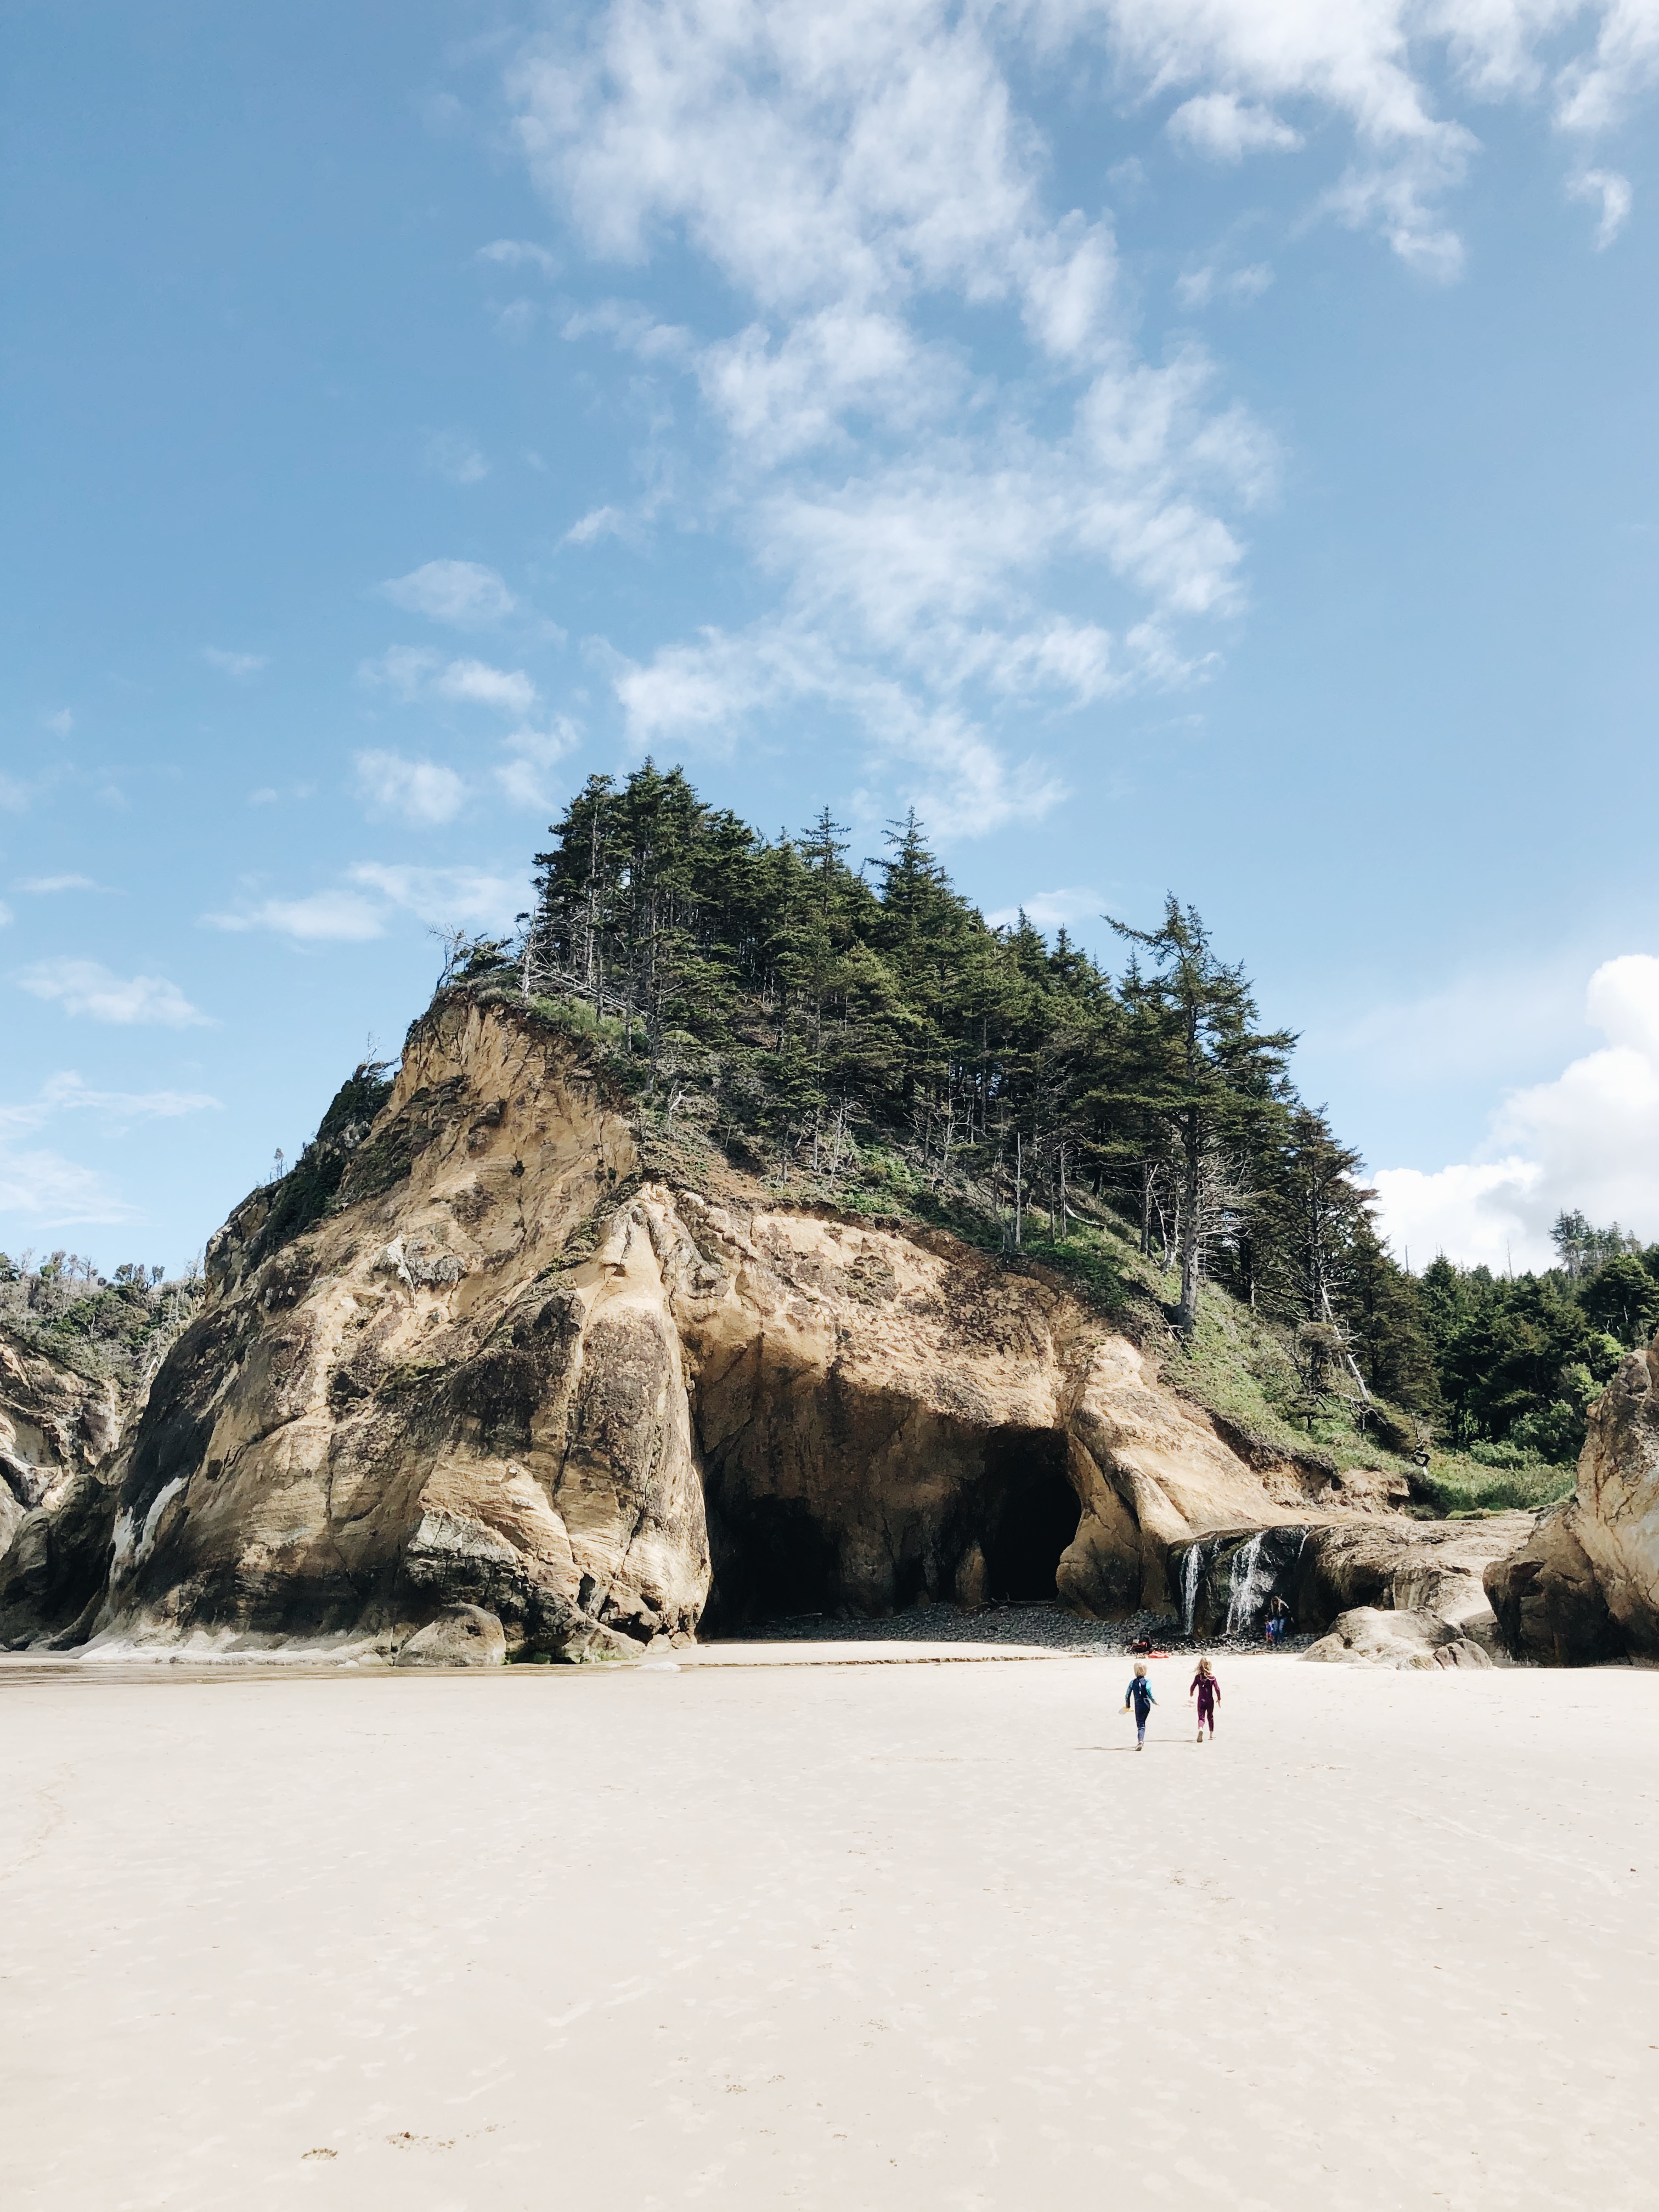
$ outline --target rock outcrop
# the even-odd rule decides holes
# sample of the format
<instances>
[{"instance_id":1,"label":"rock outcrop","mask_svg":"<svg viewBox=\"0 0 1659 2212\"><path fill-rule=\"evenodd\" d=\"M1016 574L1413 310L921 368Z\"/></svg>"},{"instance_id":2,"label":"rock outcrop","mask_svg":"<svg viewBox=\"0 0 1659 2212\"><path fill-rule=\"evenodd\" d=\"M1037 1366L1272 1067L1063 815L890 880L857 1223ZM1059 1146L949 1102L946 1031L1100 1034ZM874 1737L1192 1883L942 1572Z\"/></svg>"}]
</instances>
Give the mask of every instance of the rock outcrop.
<instances>
[{"instance_id":1,"label":"rock outcrop","mask_svg":"<svg viewBox=\"0 0 1659 2212\"><path fill-rule=\"evenodd\" d=\"M1274 1557L1301 1558L1304 1534L1376 1519L1390 1484L1240 1455L1206 1415L1161 1384L1152 1359L1054 1279L916 1226L788 1206L708 1156L685 1174L647 1173L626 1110L565 1033L509 1000L451 992L414 1026L390 1094L360 1072L335 1103L304 1176L252 1194L209 1248L209 1298L158 1374L100 1528L52 1523L58 1557L92 1583L95 1601L77 1626L100 1651L179 1642L252 1649L304 1638L367 1656L463 1648L456 1607L493 1617L508 1656L604 1657L781 1610L882 1612L918 1599L1053 1594L1097 1615L1177 1608L1183 1548L1220 1532L1283 1531Z\"/></svg>"},{"instance_id":2,"label":"rock outcrop","mask_svg":"<svg viewBox=\"0 0 1659 2212\"><path fill-rule=\"evenodd\" d=\"M1595 1664L1628 1655L1659 1658L1659 1337L1651 1347L1632 1352L1590 1411L1574 1498L1540 1514L1521 1547L1487 1568L1485 1583L1506 1647L1516 1658L1559 1665Z\"/></svg>"},{"instance_id":3,"label":"rock outcrop","mask_svg":"<svg viewBox=\"0 0 1659 2212\"><path fill-rule=\"evenodd\" d=\"M1327 1634L1303 1655L1310 1662L1366 1664L1395 1670L1439 1668L1486 1668L1494 1663L1481 1644L1461 1632L1459 1625L1428 1612L1358 1607L1340 1613Z\"/></svg>"},{"instance_id":4,"label":"rock outcrop","mask_svg":"<svg viewBox=\"0 0 1659 2212\"><path fill-rule=\"evenodd\" d=\"M136 1408L112 1378L87 1376L0 1328L0 1642L49 1642L60 1636L70 1638L102 1595L110 1560L116 1504L116 1460L124 1429Z\"/></svg>"}]
</instances>

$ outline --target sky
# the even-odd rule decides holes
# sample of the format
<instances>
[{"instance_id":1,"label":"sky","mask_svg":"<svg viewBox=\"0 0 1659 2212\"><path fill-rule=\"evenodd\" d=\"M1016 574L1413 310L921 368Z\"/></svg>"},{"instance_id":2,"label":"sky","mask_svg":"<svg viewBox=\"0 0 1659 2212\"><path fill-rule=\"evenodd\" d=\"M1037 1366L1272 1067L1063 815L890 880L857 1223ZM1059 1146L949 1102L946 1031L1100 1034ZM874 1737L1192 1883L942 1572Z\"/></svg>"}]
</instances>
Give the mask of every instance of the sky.
<instances>
[{"instance_id":1,"label":"sky","mask_svg":"<svg viewBox=\"0 0 1659 2212\"><path fill-rule=\"evenodd\" d=\"M1659 571L1659 0L1062 0L951 8L921 0L632 0L544 11L442 0L256 9L18 3L9 13L0 232L8 563L0 749L0 1247L182 1267L282 1150L290 1162L356 1060L392 1052L430 994L444 927L509 927L550 823L582 779L654 757L770 833L833 807L864 856L913 804L957 882L994 918L1026 911L1113 959L1108 912L1146 926L1174 890L1253 975L1266 1019L1299 1032L1296 1079L1364 1156L1400 1256L1543 1265L1563 1206L1659 1239L1659 883L1653 864Z\"/></svg>"}]
</instances>

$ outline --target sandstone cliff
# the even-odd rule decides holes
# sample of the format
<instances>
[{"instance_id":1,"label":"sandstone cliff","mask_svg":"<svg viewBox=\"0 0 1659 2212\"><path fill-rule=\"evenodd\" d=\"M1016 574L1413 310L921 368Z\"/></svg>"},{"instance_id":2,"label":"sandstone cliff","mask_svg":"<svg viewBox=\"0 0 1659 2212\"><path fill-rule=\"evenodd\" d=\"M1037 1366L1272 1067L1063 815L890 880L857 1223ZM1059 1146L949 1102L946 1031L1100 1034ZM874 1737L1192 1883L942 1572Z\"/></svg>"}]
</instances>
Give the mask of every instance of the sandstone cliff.
<instances>
[{"instance_id":1,"label":"sandstone cliff","mask_svg":"<svg viewBox=\"0 0 1659 2212\"><path fill-rule=\"evenodd\" d=\"M1626 1653L1659 1658L1659 1341L1631 1354L1591 1410L1573 1499L1540 1516L1526 1544L1487 1571L1486 1584L1505 1643L1515 1656L1560 1664L1590 1664Z\"/></svg>"},{"instance_id":2,"label":"sandstone cliff","mask_svg":"<svg viewBox=\"0 0 1659 2212\"><path fill-rule=\"evenodd\" d=\"M297 1637L390 1656L451 1607L494 1615L510 1655L612 1656L757 1613L836 1608L875 1613L921 1598L1053 1592L1099 1615L1180 1608L1188 1559L1274 1528L1315 1610L1356 1602L1353 1576L1309 1577L1302 1531L1318 1560L1341 1529L1386 1524L1397 1550L1410 1550L1416 1525L1389 1515L1389 1486L1241 1458L1206 1414L1160 1384L1153 1362L1061 1283L923 1228L791 1206L712 1160L689 1174L647 1173L627 1113L565 1034L511 1000L453 991L414 1027L389 1096L356 1078L332 1109L306 1176L250 1197L210 1246L208 1304L166 1360L99 1526L58 1530L49 1577L99 1586L80 1628L102 1650L191 1640L257 1646ZM36 1629L3 1608L9 1561L0 1567L0 1635ZM438 1643L489 1639L457 1613Z\"/></svg>"}]
</instances>

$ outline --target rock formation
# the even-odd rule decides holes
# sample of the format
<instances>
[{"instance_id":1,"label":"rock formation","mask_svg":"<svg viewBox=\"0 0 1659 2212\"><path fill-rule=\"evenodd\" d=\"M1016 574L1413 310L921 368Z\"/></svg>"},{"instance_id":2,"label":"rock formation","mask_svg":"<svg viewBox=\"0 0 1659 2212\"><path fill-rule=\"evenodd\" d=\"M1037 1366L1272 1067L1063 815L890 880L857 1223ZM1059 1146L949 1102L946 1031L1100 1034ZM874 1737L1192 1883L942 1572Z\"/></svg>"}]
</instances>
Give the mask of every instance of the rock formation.
<instances>
[{"instance_id":1,"label":"rock formation","mask_svg":"<svg viewBox=\"0 0 1659 2212\"><path fill-rule=\"evenodd\" d=\"M1459 1626L1428 1612L1359 1607L1341 1613L1328 1632L1308 1650L1304 1657L1315 1662L1356 1662L1398 1670L1437 1668L1485 1668L1494 1663L1481 1644L1460 1632Z\"/></svg>"},{"instance_id":2,"label":"rock formation","mask_svg":"<svg viewBox=\"0 0 1659 2212\"><path fill-rule=\"evenodd\" d=\"M1591 1409L1574 1498L1540 1515L1522 1547L1487 1569L1486 1585L1505 1644L1514 1656L1555 1664L1585 1665L1629 1654L1659 1657L1659 1341L1631 1354Z\"/></svg>"},{"instance_id":3,"label":"rock formation","mask_svg":"<svg viewBox=\"0 0 1659 2212\"><path fill-rule=\"evenodd\" d=\"M42 1640L70 1632L104 1590L115 1507L113 1462L133 1407L114 1379L87 1376L0 1328L0 1616L12 1640Z\"/></svg>"},{"instance_id":4,"label":"rock formation","mask_svg":"<svg viewBox=\"0 0 1659 2212\"><path fill-rule=\"evenodd\" d=\"M1401 1604L1413 1573L1468 1575L1462 1552L1395 1514L1387 1477L1347 1478L1233 1449L1211 1418L1160 1383L1152 1360L1056 1279L920 1227L789 1205L692 1146L681 1169L647 1170L625 1109L567 1033L507 998L454 990L415 1025L390 1091L362 1070L330 1110L302 1173L246 1200L209 1249L209 1298L158 1374L136 1434L76 1516L48 1512L49 1601L102 1651L155 1643L258 1648L297 1638L358 1654L605 1657L778 1611L881 1612L916 1600L1060 1594L1086 1613L1176 1612L1194 1540L1278 1530L1261 1596L1294 1574L1304 1626L1384 1592ZM0 1638L38 1639L51 1624L20 1601L17 1542L0 1567ZM1382 1516L1392 1533L1343 1553L1339 1538Z\"/></svg>"}]
</instances>

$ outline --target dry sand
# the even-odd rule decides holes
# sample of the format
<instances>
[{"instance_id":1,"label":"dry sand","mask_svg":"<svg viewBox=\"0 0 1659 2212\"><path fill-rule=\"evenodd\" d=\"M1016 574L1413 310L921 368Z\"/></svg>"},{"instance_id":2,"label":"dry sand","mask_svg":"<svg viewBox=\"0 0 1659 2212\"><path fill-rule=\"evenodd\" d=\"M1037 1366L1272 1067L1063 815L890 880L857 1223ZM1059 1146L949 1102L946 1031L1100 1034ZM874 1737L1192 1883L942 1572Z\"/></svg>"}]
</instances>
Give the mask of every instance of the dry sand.
<instances>
[{"instance_id":1,"label":"dry sand","mask_svg":"<svg viewBox=\"0 0 1659 2212\"><path fill-rule=\"evenodd\" d=\"M1267 1657L1226 1661L1218 1741L1193 1744L1182 1666L1154 1664L1161 1704L1144 1756L1121 1713L1123 1662L1048 1657L951 1664L718 1665L437 1676L147 1675L0 1664L0 1910L3 2200L17 2212L573 2208L1564 2208L1651 2212L1659 2197L1659 1672L1377 1674Z\"/></svg>"}]
</instances>

